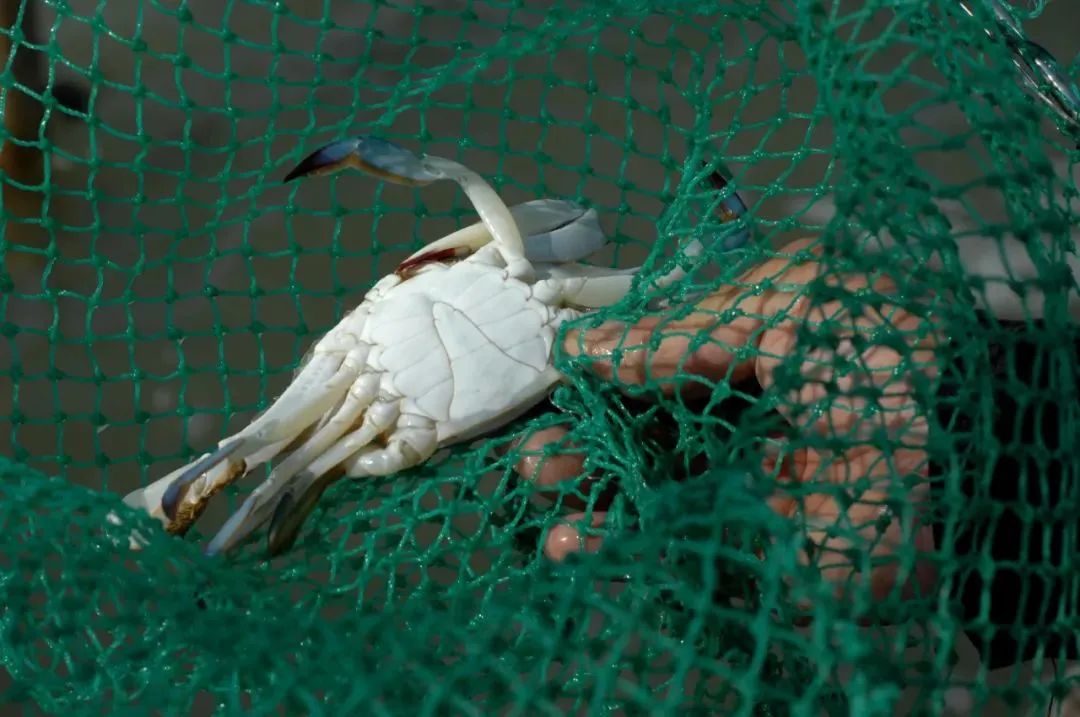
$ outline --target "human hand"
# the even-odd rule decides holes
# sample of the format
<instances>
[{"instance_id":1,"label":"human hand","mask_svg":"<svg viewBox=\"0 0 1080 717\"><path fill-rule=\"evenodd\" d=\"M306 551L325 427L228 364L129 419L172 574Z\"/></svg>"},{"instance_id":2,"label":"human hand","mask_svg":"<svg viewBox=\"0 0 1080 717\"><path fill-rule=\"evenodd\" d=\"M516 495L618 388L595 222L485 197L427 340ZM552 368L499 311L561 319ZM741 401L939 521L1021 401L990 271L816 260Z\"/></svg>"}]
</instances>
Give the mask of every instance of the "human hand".
<instances>
[{"instance_id":1,"label":"human hand","mask_svg":"<svg viewBox=\"0 0 1080 717\"><path fill-rule=\"evenodd\" d=\"M799 387L784 393L778 410L799 435L815 434L842 440L843 450L831 452L790 441L764 440L763 471L774 476L781 487L769 499L770 508L787 517L802 516L822 573L840 587L850 579L859 580L847 551L868 549L876 564L870 572L872 595L881 599L900 582L902 588L927 587L935 579L929 564L919 560L912 576L900 577L906 570L898 561L878 560L892 556L900 545L913 545L920 555L934 549L931 528L917 520L928 496L927 419L916 392L938 377L934 353L941 339L929 317L917 315L884 300L895 295L896 285L884 276L830 274L819 260L822 248L806 238L787 245L775 255L697 303L689 314L650 316L629 327L611 322L584 333L569 332L564 347L571 355L583 357L600 377L624 385L651 383L667 394L694 389L673 380L678 376L734 383L755 377L763 390L778 389L776 369L793 356L801 356ZM546 490L582 475L585 459L582 453L562 452L544 457L544 445L565 440L566 430L555 426L531 434L518 448L523 452L514 470ZM586 516L577 512L549 531L543 547L549 558L557 561L578 550L597 551L603 538L583 534L577 526ZM867 292L854 311L839 300L813 301L808 290L818 277L828 286ZM881 534L879 521L897 495L892 484L899 478L921 478L906 495L904 506ZM835 350L799 348L797 328L808 325L833 334ZM787 493L782 486L809 483L833 488L797 498ZM593 510L590 529L603 527L607 513ZM838 503L836 485L849 489L846 509ZM691 341L704 332L712 339L691 351ZM657 349L649 351L650 338L661 333ZM617 348L623 353L616 367L612 357ZM883 430L888 441L874 440Z\"/></svg>"}]
</instances>

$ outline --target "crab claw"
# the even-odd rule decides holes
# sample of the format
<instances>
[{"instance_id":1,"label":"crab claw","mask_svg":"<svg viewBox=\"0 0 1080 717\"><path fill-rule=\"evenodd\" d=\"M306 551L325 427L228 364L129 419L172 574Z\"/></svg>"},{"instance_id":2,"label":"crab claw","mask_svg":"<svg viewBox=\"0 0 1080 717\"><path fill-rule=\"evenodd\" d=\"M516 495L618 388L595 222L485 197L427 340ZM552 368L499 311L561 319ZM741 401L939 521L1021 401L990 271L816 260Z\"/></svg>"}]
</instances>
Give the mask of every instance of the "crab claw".
<instances>
[{"instance_id":1,"label":"crab claw","mask_svg":"<svg viewBox=\"0 0 1080 717\"><path fill-rule=\"evenodd\" d=\"M528 260L534 263L560 263L578 261L601 249L607 242L596 211L567 200L541 199L526 202L510 208L510 212L524 238L525 253ZM403 275L427 263L459 259L472 253L491 241L491 236L482 222L477 222L431 243L405 259L397 268L397 273Z\"/></svg>"},{"instance_id":2,"label":"crab claw","mask_svg":"<svg viewBox=\"0 0 1080 717\"><path fill-rule=\"evenodd\" d=\"M441 174L431 172L417 155L399 145L376 137L362 136L331 143L310 154L288 173L283 181L288 182L302 177L332 174L347 168L352 168L391 182L408 186L422 186L443 178Z\"/></svg>"},{"instance_id":3,"label":"crab claw","mask_svg":"<svg viewBox=\"0 0 1080 717\"><path fill-rule=\"evenodd\" d=\"M430 155L420 156L394 143L373 136L361 136L328 144L310 155L286 176L285 182L299 177L334 173L346 168L354 168L381 179L409 186L423 186L441 179L452 180L459 184L471 201L503 259L510 276L528 281L535 277L533 265L526 257L523 238L509 210L495 191L479 174L455 161Z\"/></svg>"},{"instance_id":4,"label":"crab claw","mask_svg":"<svg viewBox=\"0 0 1080 717\"><path fill-rule=\"evenodd\" d=\"M718 210L723 224L736 221L748 213L748 208L736 191L732 191L730 195L723 200ZM709 180L714 189L722 191L728 188L731 174L726 168L722 166L709 174ZM727 239L724 246L725 250L732 250L740 248L749 242L752 236L750 229L744 227L743 229Z\"/></svg>"}]
</instances>

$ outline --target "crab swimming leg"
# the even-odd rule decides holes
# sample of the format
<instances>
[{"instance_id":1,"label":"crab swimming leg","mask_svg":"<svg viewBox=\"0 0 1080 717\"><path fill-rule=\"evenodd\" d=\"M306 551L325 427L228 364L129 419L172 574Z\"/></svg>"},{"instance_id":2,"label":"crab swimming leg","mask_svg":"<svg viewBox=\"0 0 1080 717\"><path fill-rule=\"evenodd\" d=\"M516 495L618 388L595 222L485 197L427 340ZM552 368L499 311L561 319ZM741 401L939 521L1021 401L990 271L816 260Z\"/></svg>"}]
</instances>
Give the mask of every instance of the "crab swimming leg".
<instances>
[{"instance_id":1,"label":"crab swimming leg","mask_svg":"<svg viewBox=\"0 0 1080 717\"><path fill-rule=\"evenodd\" d=\"M144 511L163 524L168 533L183 534L197 518L202 506L214 496L220 489L234 480L229 474L243 475L253 467L271 460L289 445L290 439L285 439L256 452L239 462L224 462L196 477L189 487L190 497L179 505L171 518L166 515L162 505L164 495L183 473L190 469L190 463L142 488L131 492L123 498L123 502L131 507Z\"/></svg>"},{"instance_id":2,"label":"crab swimming leg","mask_svg":"<svg viewBox=\"0 0 1080 717\"><path fill-rule=\"evenodd\" d=\"M510 211L492 187L476 172L452 160L429 155L421 157L394 143L373 136L360 136L326 145L304 158L285 178L286 182L301 177L336 173L346 168L353 168L387 181L408 186L424 186L439 180L452 180L458 183L469 198L493 240L510 276L525 280L534 277L533 265L526 256L523 237Z\"/></svg>"},{"instance_id":3,"label":"crab swimming leg","mask_svg":"<svg viewBox=\"0 0 1080 717\"><path fill-rule=\"evenodd\" d=\"M528 264L578 261L596 252L607 243L595 209L587 209L572 201L548 199L532 200L508 209L487 183L474 172L450 160L433 157L420 158L395 144L372 137L359 137L329 144L313 152L286 176L286 181L308 176L328 175L351 168L388 181L408 186L423 186L442 178L453 179L461 184L480 215L481 221L463 228L429 244L408 257L398 266L397 272L403 274L427 263L463 258L490 243L496 236L507 265L516 260L507 256L507 245L512 258L517 255L519 239Z\"/></svg>"},{"instance_id":4,"label":"crab swimming leg","mask_svg":"<svg viewBox=\"0 0 1080 717\"><path fill-rule=\"evenodd\" d=\"M332 420L272 471L270 476L247 497L241 506L226 522L207 546L205 554L213 556L230 550L288 505L288 487L298 476L313 475L317 478L334 470L341 461L367 446L393 426L400 416L396 402L377 400L378 373L362 376L350 394L357 397L356 407L364 406L360 412L344 420ZM354 429L359 413L364 414L360 426Z\"/></svg>"},{"instance_id":5,"label":"crab swimming leg","mask_svg":"<svg viewBox=\"0 0 1080 717\"><path fill-rule=\"evenodd\" d=\"M270 544L280 541L281 533L272 526L280 523L283 516L297 514L287 522L297 530L315 506L318 498L328 485L344 475L343 462L360 452L369 453L378 449L371 447L373 440L391 429L402 417L395 401L379 401L369 407L359 428L348 434L342 431L330 447L324 450L305 452L306 464L297 462L287 468L284 464L250 494L209 543L205 552L211 556L231 550L268 520L272 520ZM320 489L313 496L306 488L317 483ZM418 455L416 463L424 460L435 450L433 445L430 453ZM395 467L404 468L406 462L402 461Z\"/></svg>"}]
</instances>

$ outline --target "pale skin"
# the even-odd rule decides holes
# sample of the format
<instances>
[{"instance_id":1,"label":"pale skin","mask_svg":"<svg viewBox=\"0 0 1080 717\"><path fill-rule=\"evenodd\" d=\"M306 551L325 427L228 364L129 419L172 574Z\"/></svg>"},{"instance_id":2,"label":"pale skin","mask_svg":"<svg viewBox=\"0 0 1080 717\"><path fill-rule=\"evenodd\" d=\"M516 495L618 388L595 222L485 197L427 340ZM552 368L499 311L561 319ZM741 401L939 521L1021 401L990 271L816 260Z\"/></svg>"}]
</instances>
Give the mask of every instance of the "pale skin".
<instances>
[{"instance_id":1,"label":"pale skin","mask_svg":"<svg viewBox=\"0 0 1080 717\"><path fill-rule=\"evenodd\" d=\"M692 311L648 316L632 326L610 323L588 331L568 333L563 347L570 355L588 358L587 365L602 378L624 385L651 382L666 394L706 389L703 384L675 386L672 377L691 375L710 381L755 379L766 392L775 385L774 373L786 357L806 354L799 367L808 383L782 399L780 413L801 434L817 433L844 439L845 450L831 454L774 440L762 440L763 469L783 484L808 482L847 486L850 505L844 510L836 501L835 493L815 493L797 500L780 488L769 498L770 507L782 516L805 519L807 540L817 547L815 561L840 592L865 579L862 571L853 570L851 557L833 551L854 548L884 563L869 570L872 595L879 600L898 588L903 595L932 586L935 577L929 561L889 562L888 557L914 552L923 557L934 548L931 527L916 517L928 498L926 444L928 425L921 399L937 377L935 350L942 340L930 313L907 311L890 303L855 302L856 312L836 301L812 300L807 285L825 272L820 243L807 238L792 243L691 307ZM553 426L526 437L516 471L544 488L581 477L584 471L584 456L564 447L545 458L544 445L565 439L565 429ZM595 530L581 531L586 513L573 513L547 532L543 551L557 562L578 550L595 551L601 546L606 513L593 509L589 520ZM851 290L871 288L880 297L896 296L894 283L882 276L830 274L827 282ZM801 322L834 333L836 350L807 353L798 347L796 329ZM887 510L885 496L892 497L894 518L882 533L875 524ZM849 371L837 370L833 390L826 387L838 359L848 358ZM866 439L882 429L890 438L885 448ZM712 339L690 352L690 340L703 334ZM649 338L660 333L659 348L648 350ZM612 351L623 349L616 371ZM739 348L750 348L744 360L736 357ZM840 534L826 532L831 526L842 526ZM900 480L903 484L899 507L896 502ZM876 395L866 396L867 388L877 388Z\"/></svg>"}]
</instances>

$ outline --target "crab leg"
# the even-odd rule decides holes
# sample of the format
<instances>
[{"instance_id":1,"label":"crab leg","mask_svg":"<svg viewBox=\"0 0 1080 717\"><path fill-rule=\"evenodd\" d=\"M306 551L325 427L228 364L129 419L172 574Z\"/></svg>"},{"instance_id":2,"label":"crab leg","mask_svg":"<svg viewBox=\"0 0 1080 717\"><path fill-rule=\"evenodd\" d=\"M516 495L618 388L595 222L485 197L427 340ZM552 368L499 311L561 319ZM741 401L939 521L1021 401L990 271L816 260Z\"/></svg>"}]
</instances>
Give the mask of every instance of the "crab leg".
<instances>
[{"instance_id":1,"label":"crab leg","mask_svg":"<svg viewBox=\"0 0 1080 717\"><path fill-rule=\"evenodd\" d=\"M492 187L476 172L452 160L429 155L421 157L394 143L371 136L361 136L326 145L301 161L299 165L286 176L285 182L304 176L331 174L346 168L355 168L382 179L407 186L423 186L441 179L453 180L459 184L469 198L491 236L505 263L510 276L525 280L532 278L534 272L532 264L526 257L524 241L512 214Z\"/></svg>"},{"instance_id":2,"label":"crab leg","mask_svg":"<svg viewBox=\"0 0 1080 717\"><path fill-rule=\"evenodd\" d=\"M132 507L146 512L161 522L169 533L183 533L198 516L189 514L188 505L194 513L219 490L230 482L229 472L234 471L239 475L246 473L251 467L270 461L290 444L290 439L285 439L256 452L238 464L222 463L198 477L190 486L190 499L183 501L171 520L165 513L162 504L164 494L180 475L189 469L190 465L181 468L152 483L125 496L123 502Z\"/></svg>"},{"instance_id":3,"label":"crab leg","mask_svg":"<svg viewBox=\"0 0 1080 717\"><path fill-rule=\"evenodd\" d=\"M268 548L271 555L281 554L293 544L303 523L310 514L326 489L335 482L345 477L352 479L392 474L423 462L433 455L438 446L436 428L430 419L408 414L397 416L397 425L385 448L368 445L361 446L348 437L298 477L277 502L268 533Z\"/></svg>"},{"instance_id":4,"label":"crab leg","mask_svg":"<svg viewBox=\"0 0 1080 717\"><path fill-rule=\"evenodd\" d=\"M219 448L180 471L163 492L160 504L161 510L175 530L183 530L200 514L208 497L236 480L260 462L248 460L258 454L262 459L264 450L277 444L287 445L318 423L341 399L365 367L368 347L355 341L366 317L364 313L356 312L320 341L313 350L311 358L281 396L262 415L233 437L221 443ZM201 489L192 493L191 488L198 482ZM264 457L268 461L279 449ZM140 498L129 496L137 503Z\"/></svg>"},{"instance_id":5,"label":"crab leg","mask_svg":"<svg viewBox=\"0 0 1080 717\"><path fill-rule=\"evenodd\" d=\"M616 269L580 264L565 264L547 268L544 279L537 282L534 290L543 297L543 292L553 292L563 304L589 309L595 309L610 306L623 298L630 290L636 277L640 272L640 268ZM679 267L653 281L659 287L665 287L674 283L687 274ZM701 244L695 240L687 247L686 254L694 256L701 252Z\"/></svg>"},{"instance_id":6,"label":"crab leg","mask_svg":"<svg viewBox=\"0 0 1080 717\"><path fill-rule=\"evenodd\" d=\"M536 206L538 221L534 225L529 217L524 215L518 220L518 214L514 214L525 234L525 249L527 258L533 263L558 263L580 261L596 252L609 242L604 233L595 209L585 210L574 203L546 199L525 203ZM556 205L569 205L564 216L555 211ZM576 209L581 214L569 220L569 207ZM538 220L544 217L550 218L546 224Z\"/></svg>"},{"instance_id":7,"label":"crab leg","mask_svg":"<svg viewBox=\"0 0 1080 717\"><path fill-rule=\"evenodd\" d=\"M362 449L394 425L399 416L395 401L375 401L379 374L369 374L359 380L350 395L356 396L352 406L340 413L288 458L272 471L267 480L259 485L229 519L207 546L206 553L211 556L227 551L239 543L274 515L278 505L289 492L288 488L298 474L308 475L318 470L320 476L351 455ZM359 427L351 432L362 412L363 417Z\"/></svg>"},{"instance_id":8,"label":"crab leg","mask_svg":"<svg viewBox=\"0 0 1080 717\"><path fill-rule=\"evenodd\" d=\"M291 472L277 471L265 482L258 486L212 540L205 551L209 556L229 551L269 519L271 523L269 539L271 553L279 552L281 544L291 544L303 523L327 487L346 473L351 477L387 475L421 463L434 453L438 446L436 426L429 418L401 413L396 400L385 400L372 404L358 429L346 435L339 435L335 443L305 466L298 466ZM371 445L375 439L393 429L385 447Z\"/></svg>"},{"instance_id":9,"label":"crab leg","mask_svg":"<svg viewBox=\"0 0 1080 717\"><path fill-rule=\"evenodd\" d=\"M544 263L578 261L596 252L607 243L596 212L569 201L544 199L530 201L510 208L510 212L524 237L525 255L531 263ZM430 262L461 258L476 251L490 242L492 237L483 222L477 222L431 243L405 259L397 268L399 273Z\"/></svg>"},{"instance_id":10,"label":"crab leg","mask_svg":"<svg viewBox=\"0 0 1080 717\"><path fill-rule=\"evenodd\" d=\"M592 309L608 306L622 299L631 289L640 268L622 269L613 269L577 263L568 262L547 267L545 272L546 278L536 283L537 291L554 291L567 304ZM739 196L733 194L722 205L720 210L724 223L736 220L741 216L736 210L747 211ZM662 288L672 285L686 276L687 272L682 267L678 267L653 281L656 286ZM744 228L725 240L725 249L730 250L741 247L749 241L750 231ZM688 257L698 257L704 248L700 241L693 239L682 252ZM715 172L712 176L714 186L723 187L723 179Z\"/></svg>"},{"instance_id":11,"label":"crab leg","mask_svg":"<svg viewBox=\"0 0 1080 717\"><path fill-rule=\"evenodd\" d=\"M339 410L306 441L284 461L274 468L264 485L272 485L289 480L299 471L306 467L364 418L365 412L377 398L380 376L376 373L369 373L361 376L350 389L349 393Z\"/></svg>"}]
</instances>

